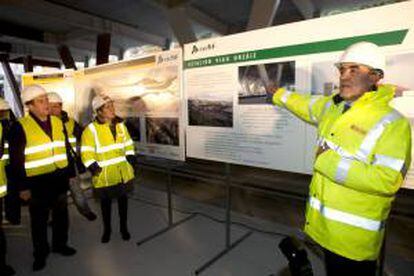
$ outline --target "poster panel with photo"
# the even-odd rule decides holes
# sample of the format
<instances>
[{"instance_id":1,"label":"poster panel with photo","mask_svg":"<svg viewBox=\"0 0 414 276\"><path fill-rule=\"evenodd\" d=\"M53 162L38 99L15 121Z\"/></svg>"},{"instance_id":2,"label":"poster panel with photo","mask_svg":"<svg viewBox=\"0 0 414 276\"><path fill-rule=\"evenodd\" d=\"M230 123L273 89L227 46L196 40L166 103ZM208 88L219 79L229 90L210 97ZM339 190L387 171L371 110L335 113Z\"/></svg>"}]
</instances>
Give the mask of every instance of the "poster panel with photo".
<instances>
[{"instance_id":1,"label":"poster panel with photo","mask_svg":"<svg viewBox=\"0 0 414 276\"><path fill-rule=\"evenodd\" d=\"M174 50L154 54L140 58L88 68L76 73L76 91L77 115L81 123L85 125L93 120L95 116L91 106L92 99L96 95L108 96L113 100L117 116L123 119L140 154L178 160L184 160L184 132L182 118L181 66L182 60L180 50Z\"/></svg>"},{"instance_id":2,"label":"poster panel with photo","mask_svg":"<svg viewBox=\"0 0 414 276\"><path fill-rule=\"evenodd\" d=\"M273 106L271 99L266 91L266 85L261 76L266 74L266 81L274 83L292 89L302 84L305 70L299 61L270 59L263 62L251 62L210 67L189 69L185 70L185 74L187 113L187 155L191 157L214 160L239 164L304 173L310 173L311 167L306 167L305 158L305 145L304 140L306 128L304 123L283 109Z\"/></svg>"},{"instance_id":3,"label":"poster panel with photo","mask_svg":"<svg viewBox=\"0 0 414 276\"><path fill-rule=\"evenodd\" d=\"M339 75L334 64L347 47L357 42L364 41L373 42L380 46L389 59L390 66L385 75L390 81L413 89L410 82L413 75L411 55L396 58L396 54L408 54L414 51L414 21L411 15L414 11L414 1L406 1L399 3L385 6L267 28L216 38L207 39L184 45L184 92L187 106L186 119L187 156L192 157L301 173L312 173L316 142L316 129L282 109L271 105L271 100L266 93L266 87L270 84L312 96L330 95L338 89ZM389 18L380 23L375 18ZM396 17L389 17L388 14L400 14Z\"/></svg>"}]
</instances>

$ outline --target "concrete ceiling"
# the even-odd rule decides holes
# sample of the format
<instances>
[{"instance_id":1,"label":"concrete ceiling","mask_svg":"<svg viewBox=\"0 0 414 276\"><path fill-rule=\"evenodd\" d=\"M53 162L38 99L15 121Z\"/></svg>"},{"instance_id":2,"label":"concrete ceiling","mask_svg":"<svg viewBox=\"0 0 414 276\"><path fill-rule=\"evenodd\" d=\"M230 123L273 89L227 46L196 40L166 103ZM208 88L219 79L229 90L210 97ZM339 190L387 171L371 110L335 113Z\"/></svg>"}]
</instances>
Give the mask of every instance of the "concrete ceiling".
<instances>
[{"instance_id":1,"label":"concrete ceiling","mask_svg":"<svg viewBox=\"0 0 414 276\"><path fill-rule=\"evenodd\" d=\"M223 35L240 32L246 30L248 24L252 22L253 8L258 2L275 2L275 13L270 25L277 25L340 12L363 8L400 1L372 0L355 1L345 0L336 1L324 0L170 0L112 0L108 1L96 0L0 0L0 52L8 52L12 58L30 55L34 57L52 60L60 60L56 48L60 45L68 45L76 61L83 61L88 56L95 56L97 35L103 33L111 33L111 54L121 55L127 48L150 44L164 47L173 40L187 41L204 36L208 33Z\"/></svg>"}]
</instances>

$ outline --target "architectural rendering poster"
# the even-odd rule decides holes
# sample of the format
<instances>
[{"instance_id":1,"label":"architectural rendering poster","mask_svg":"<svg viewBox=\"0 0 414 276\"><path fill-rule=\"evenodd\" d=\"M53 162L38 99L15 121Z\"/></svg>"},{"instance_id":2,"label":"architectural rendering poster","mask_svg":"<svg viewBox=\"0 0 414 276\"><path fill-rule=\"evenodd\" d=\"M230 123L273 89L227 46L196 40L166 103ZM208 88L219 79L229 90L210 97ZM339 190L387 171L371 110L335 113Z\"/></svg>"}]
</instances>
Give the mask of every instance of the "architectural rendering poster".
<instances>
[{"instance_id":1,"label":"architectural rendering poster","mask_svg":"<svg viewBox=\"0 0 414 276\"><path fill-rule=\"evenodd\" d=\"M92 100L95 95L107 95L114 100L116 114L123 119L135 143L137 150L140 154L178 160L184 160L184 136L181 111L181 69L182 59L180 50L163 52L132 60L109 64L86 69L76 73L77 107L77 114L82 124L88 124L94 117L91 105Z\"/></svg>"},{"instance_id":2,"label":"architectural rendering poster","mask_svg":"<svg viewBox=\"0 0 414 276\"><path fill-rule=\"evenodd\" d=\"M413 110L414 102L414 91L407 91L404 96L399 98L395 98L392 103L394 107L395 108L410 120L411 126L411 134L413 138L414 136L414 108ZM413 161L411 161L411 165L407 173L405 181L403 185L403 187L414 189L414 168ZM412 146L412 156L411 160L413 160L414 154L414 150Z\"/></svg>"},{"instance_id":3,"label":"architectural rendering poster","mask_svg":"<svg viewBox=\"0 0 414 276\"><path fill-rule=\"evenodd\" d=\"M22 75L22 84L23 88L26 86L36 84L42 86L48 92L55 92L59 94L62 98L63 102L63 108L72 118L75 114L75 97L74 74L74 70L65 70L63 71L59 71L47 73L40 73L26 74Z\"/></svg>"},{"instance_id":4,"label":"architectural rendering poster","mask_svg":"<svg viewBox=\"0 0 414 276\"><path fill-rule=\"evenodd\" d=\"M191 68L190 62L186 62L185 79L187 111L187 156L192 157L290 171L305 173L310 173L311 167L305 168L305 124L284 110L273 106L266 92L266 82L272 82L290 88L301 85L301 61L269 59L262 61L232 63L215 66L204 66ZM241 60L247 57L247 53L239 55ZM218 40L209 45L220 45ZM264 82L262 77L263 73L266 77Z\"/></svg>"},{"instance_id":5,"label":"architectural rendering poster","mask_svg":"<svg viewBox=\"0 0 414 276\"><path fill-rule=\"evenodd\" d=\"M413 140L412 145L414 145L414 77L413 79L414 71L413 67L414 61L414 50L410 53L399 54L390 56L387 60L387 74L385 78L387 82L396 84L406 89L408 91L404 91L403 97L399 98L395 98L392 102L393 107L409 119L411 123L412 138ZM414 162L412 161L405 180L404 187L414 189ZM412 156L411 160L414 160L414 146L412 146Z\"/></svg>"},{"instance_id":6,"label":"architectural rendering poster","mask_svg":"<svg viewBox=\"0 0 414 276\"><path fill-rule=\"evenodd\" d=\"M361 41L369 41L381 46L388 59L388 65L385 82L392 82L414 91L414 87L410 82L414 73L412 69L413 59L409 54L414 51L414 21L410 15L414 12L414 1L406 1L401 3L315 19L218 38L209 39L185 45L184 50L184 83L187 108L187 156L302 173L311 173L316 144L316 132L314 127L304 123L282 109L273 107L265 92L266 84L272 83L310 96L331 95L337 88L339 76L334 64L349 45ZM390 18L378 24L377 18ZM348 22L352 22L357 28L351 28ZM391 18L386 14L400 14Z\"/></svg>"}]
</instances>

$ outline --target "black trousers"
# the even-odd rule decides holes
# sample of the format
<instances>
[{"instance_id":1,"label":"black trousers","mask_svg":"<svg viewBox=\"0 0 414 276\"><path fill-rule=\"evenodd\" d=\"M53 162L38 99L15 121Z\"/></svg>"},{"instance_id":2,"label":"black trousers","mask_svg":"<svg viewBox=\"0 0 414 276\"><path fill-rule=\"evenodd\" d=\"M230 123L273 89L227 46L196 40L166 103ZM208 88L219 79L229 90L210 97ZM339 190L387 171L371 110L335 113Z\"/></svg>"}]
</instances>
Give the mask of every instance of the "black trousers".
<instances>
[{"instance_id":1,"label":"black trousers","mask_svg":"<svg viewBox=\"0 0 414 276\"><path fill-rule=\"evenodd\" d=\"M21 216L21 200L19 196L19 193L17 185L13 182L11 168L8 164L5 169L6 169L7 181L7 194L4 198L4 206L5 216L8 221L13 224L20 224Z\"/></svg>"},{"instance_id":2,"label":"black trousers","mask_svg":"<svg viewBox=\"0 0 414 276\"><path fill-rule=\"evenodd\" d=\"M31 220L31 230L33 247L34 251L33 254L35 258L46 258L50 251L47 232L49 213L51 210L52 214L52 246L55 248L61 247L67 245L69 224L67 202L67 196L66 192L62 192L55 194L44 194L32 193L32 197L29 204L29 208Z\"/></svg>"},{"instance_id":3,"label":"black trousers","mask_svg":"<svg viewBox=\"0 0 414 276\"><path fill-rule=\"evenodd\" d=\"M4 232L2 227L3 213L3 198L0 198L0 267L5 265L6 263L6 241Z\"/></svg>"},{"instance_id":4,"label":"black trousers","mask_svg":"<svg viewBox=\"0 0 414 276\"><path fill-rule=\"evenodd\" d=\"M112 203L112 199L107 197L103 197L100 201L101 205L101 209L102 215L103 220L104 232L111 232L111 223ZM127 231L127 219L128 203L128 199L127 195L122 195L117 198L118 204L118 211L120 222L120 231Z\"/></svg>"},{"instance_id":5,"label":"black trousers","mask_svg":"<svg viewBox=\"0 0 414 276\"><path fill-rule=\"evenodd\" d=\"M375 276L376 272L376 261L357 261L353 260L343 257L325 249L324 250L325 260L325 264L327 276L337 276L354 275Z\"/></svg>"}]
</instances>

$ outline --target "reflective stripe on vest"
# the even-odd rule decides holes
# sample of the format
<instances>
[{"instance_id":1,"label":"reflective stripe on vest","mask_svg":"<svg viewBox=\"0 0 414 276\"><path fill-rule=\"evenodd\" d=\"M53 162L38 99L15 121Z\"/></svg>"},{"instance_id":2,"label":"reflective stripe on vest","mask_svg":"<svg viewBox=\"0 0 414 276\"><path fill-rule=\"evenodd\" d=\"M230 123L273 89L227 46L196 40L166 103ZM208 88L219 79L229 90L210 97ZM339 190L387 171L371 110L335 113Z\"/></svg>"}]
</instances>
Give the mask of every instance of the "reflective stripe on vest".
<instances>
[{"instance_id":1,"label":"reflective stripe on vest","mask_svg":"<svg viewBox=\"0 0 414 276\"><path fill-rule=\"evenodd\" d=\"M48 136L37 123L30 115L20 119L20 124L22 125L26 138L26 146L24 151L25 157L25 162L24 166L28 177L39 175L52 172L58 169L63 169L68 165L67 161L67 157L64 139L63 126L62 122L57 117L51 116L50 118L50 122L52 133L52 137Z\"/></svg>"},{"instance_id":2,"label":"reflective stripe on vest","mask_svg":"<svg viewBox=\"0 0 414 276\"><path fill-rule=\"evenodd\" d=\"M47 143L42 145L30 147L26 147L24 152L26 156L27 155L44 151L49 149L53 149L61 147L65 147L65 142L63 141L52 141L54 142Z\"/></svg>"},{"instance_id":3,"label":"reflective stripe on vest","mask_svg":"<svg viewBox=\"0 0 414 276\"><path fill-rule=\"evenodd\" d=\"M99 153L104 153L110 151L119 149L123 149L124 148L124 144L122 143L116 143L114 144L106 146L98 147L97 146L96 152Z\"/></svg>"},{"instance_id":4,"label":"reflective stripe on vest","mask_svg":"<svg viewBox=\"0 0 414 276\"><path fill-rule=\"evenodd\" d=\"M317 124L317 118L313 115L312 108L315 103L319 98L318 96L314 96L316 97L312 97L308 106L308 111L310 116L310 120L313 124Z\"/></svg>"},{"instance_id":5,"label":"reflective stripe on vest","mask_svg":"<svg viewBox=\"0 0 414 276\"><path fill-rule=\"evenodd\" d=\"M338 166L335 178L335 182L340 183L344 183L346 179L348 172L351 166L353 160L351 159L346 158L342 158L339 163Z\"/></svg>"},{"instance_id":6,"label":"reflective stripe on vest","mask_svg":"<svg viewBox=\"0 0 414 276\"><path fill-rule=\"evenodd\" d=\"M89 167L91 165L95 162L97 161L93 159L91 159L84 162L85 167Z\"/></svg>"},{"instance_id":7,"label":"reflective stripe on vest","mask_svg":"<svg viewBox=\"0 0 414 276\"><path fill-rule=\"evenodd\" d=\"M329 148L333 150L337 153L342 157L350 159L355 159L355 156L343 149L342 148L331 141L328 140L322 137L320 137L319 139L318 137L317 143L320 147L321 146L325 143L329 146Z\"/></svg>"},{"instance_id":8,"label":"reflective stripe on vest","mask_svg":"<svg viewBox=\"0 0 414 276\"><path fill-rule=\"evenodd\" d=\"M324 118L323 117L326 112L330 107L332 103L332 100L329 100L324 106L324 107L321 113L320 118Z\"/></svg>"},{"instance_id":9,"label":"reflective stripe on vest","mask_svg":"<svg viewBox=\"0 0 414 276\"><path fill-rule=\"evenodd\" d=\"M117 143L110 145L106 146L102 146L100 145L96 129L94 125L92 123L88 126L93 134L96 146L96 154L97 153L103 153L119 149L123 149L128 146L133 144L133 142L131 139L122 143ZM92 148L94 152L95 151L92 147L88 146L82 146L82 150L91 151ZM120 126L125 135L125 127L122 123Z\"/></svg>"},{"instance_id":10,"label":"reflective stripe on vest","mask_svg":"<svg viewBox=\"0 0 414 276\"><path fill-rule=\"evenodd\" d=\"M9 145L6 141L4 144L4 152L2 158L1 156L1 160L5 161L9 160L9 155L8 153Z\"/></svg>"},{"instance_id":11,"label":"reflective stripe on vest","mask_svg":"<svg viewBox=\"0 0 414 276\"><path fill-rule=\"evenodd\" d=\"M362 228L366 230L373 231L378 231L382 229L385 224L381 221L375 220L359 216L341 211L328 207L327 207L320 202L320 200L314 197L310 197L309 202L310 207L316 210L323 216L328 219L336 221L356 227Z\"/></svg>"},{"instance_id":12,"label":"reflective stripe on vest","mask_svg":"<svg viewBox=\"0 0 414 276\"><path fill-rule=\"evenodd\" d=\"M76 148L77 140L73 133L74 133L75 121L71 118L70 117L68 121L64 123L64 125L66 129L68 137L68 141L71 145L71 146L76 153Z\"/></svg>"},{"instance_id":13,"label":"reflective stripe on vest","mask_svg":"<svg viewBox=\"0 0 414 276\"><path fill-rule=\"evenodd\" d=\"M371 152L384 131L386 126L402 116L396 111L392 111L387 114L370 130L364 139L357 153L353 155L343 149L334 143L324 138L318 138L318 145L320 146L325 143L342 157L338 165L335 180L338 183L344 183L352 162L354 159L362 162L368 164L368 157ZM398 171L402 171L404 167L404 160L398 159L383 155L375 155L374 158L373 165L381 165Z\"/></svg>"},{"instance_id":14,"label":"reflective stripe on vest","mask_svg":"<svg viewBox=\"0 0 414 276\"><path fill-rule=\"evenodd\" d=\"M129 146L133 145L133 143L132 139L130 139L124 142L124 146L125 148ZM125 138L126 136L126 132L127 132L126 128L124 124L121 124L121 128L123 132L124 136ZM128 150L124 153L127 155L133 155L135 154L133 150Z\"/></svg>"},{"instance_id":15,"label":"reflective stripe on vest","mask_svg":"<svg viewBox=\"0 0 414 276\"><path fill-rule=\"evenodd\" d=\"M360 161L366 163L365 160L360 160L355 156L344 150L339 146L332 142L323 138L318 138L317 145L322 146L325 142L329 147L329 148L333 150L341 156L342 158L339 163L335 179L336 183L344 183L348 172L352 162L354 160ZM374 158L373 165L379 165L393 169L401 172L404 176L404 171L405 161L402 159L397 159L389 156L381 155L375 155Z\"/></svg>"},{"instance_id":16,"label":"reflective stripe on vest","mask_svg":"<svg viewBox=\"0 0 414 276\"><path fill-rule=\"evenodd\" d=\"M8 153L9 145L6 141L4 144L4 151L3 155L1 159L2 160L6 161L9 160L9 155Z\"/></svg>"},{"instance_id":17,"label":"reflective stripe on vest","mask_svg":"<svg viewBox=\"0 0 414 276\"><path fill-rule=\"evenodd\" d=\"M127 140L124 144L126 145L124 146L127 146L133 145L133 143L132 139Z\"/></svg>"},{"instance_id":18,"label":"reflective stripe on vest","mask_svg":"<svg viewBox=\"0 0 414 276\"><path fill-rule=\"evenodd\" d=\"M65 154L58 154L60 155L55 155L51 157L46 158L39 160L25 162L25 167L26 169L30 169L43 166L52 164L59 161L63 161L67 159L67 155Z\"/></svg>"},{"instance_id":19,"label":"reflective stripe on vest","mask_svg":"<svg viewBox=\"0 0 414 276\"><path fill-rule=\"evenodd\" d=\"M91 124L89 124L88 128L90 129L94 137L96 148L100 148L100 144L97 133L95 126L94 126L92 122Z\"/></svg>"},{"instance_id":20,"label":"reflective stripe on vest","mask_svg":"<svg viewBox=\"0 0 414 276\"><path fill-rule=\"evenodd\" d=\"M387 167L393 169L397 171L402 171L405 163L405 160L401 159L398 159L391 157L383 155L375 155L373 164L375 165L379 165Z\"/></svg>"},{"instance_id":21,"label":"reflective stripe on vest","mask_svg":"<svg viewBox=\"0 0 414 276\"><path fill-rule=\"evenodd\" d=\"M123 162L125 162L128 160L123 156L119 157L118 157L110 159L103 161L98 161L99 166L103 168L104 167L105 167L116 164Z\"/></svg>"},{"instance_id":22,"label":"reflective stripe on vest","mask_svg":"<svg viewBox=\"0 0 414 276\"><path fill-rule=\"evenodd\" d=\"M0 195L2 195L6 193L7 191L7 185L6 184L4 185L0 185Z\"/></svg>"},{"instance_id":23,"label":"reflective stripe on vest","mask_svg":"<svg viewBox=\"0 0 414 276\"><path fill-rule=\"evenodd\" d=\"M287 91L286 90L281 98L281 102L286 105L287 101L289 97L292 93L293 92Z\"/></svg>"},{"instance_id":24,"label":"reflective stripe on vest","mask_svg":"<svg viewBox=\"0 0 414 276\"><path fill-rule=\"evenodd\" d=\"M91 152L95 152L95 148L91 146L81 146L81 151L84 152L89 152L87 151Z\"/></svg>"},{"instance_id":25,"label":"reflective stripe on vest","mask_svg":"<svg viewBox=\"0 0 414 276\"><path fill-rule=\"evenodd\" d=\"M373 128L369 131L361 145L359 150L356 155L359 160L362 160L366 162L368 157L370 153L373 149L376 144L377 141L381 136L384 131L386 126L391 123L400 118L401 118L401 116L398 112L394 110L384 116Z\"/></svg>"}]
</instances>

